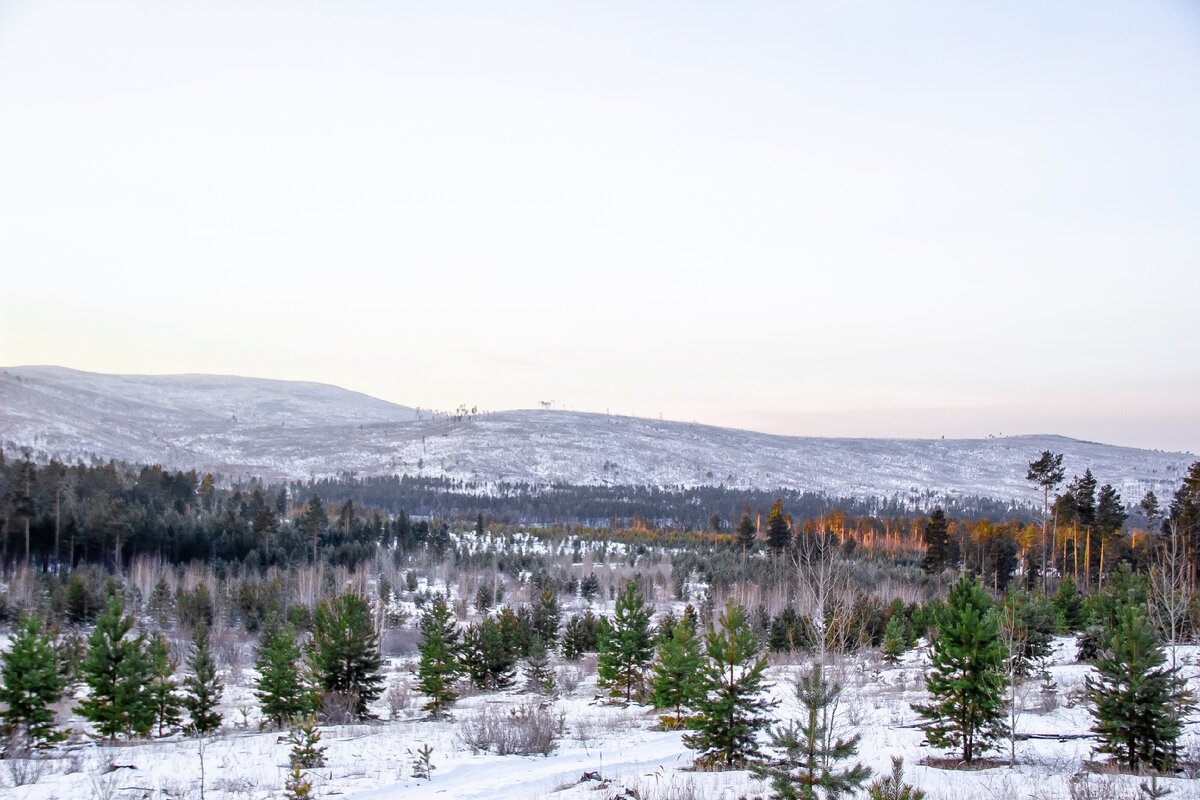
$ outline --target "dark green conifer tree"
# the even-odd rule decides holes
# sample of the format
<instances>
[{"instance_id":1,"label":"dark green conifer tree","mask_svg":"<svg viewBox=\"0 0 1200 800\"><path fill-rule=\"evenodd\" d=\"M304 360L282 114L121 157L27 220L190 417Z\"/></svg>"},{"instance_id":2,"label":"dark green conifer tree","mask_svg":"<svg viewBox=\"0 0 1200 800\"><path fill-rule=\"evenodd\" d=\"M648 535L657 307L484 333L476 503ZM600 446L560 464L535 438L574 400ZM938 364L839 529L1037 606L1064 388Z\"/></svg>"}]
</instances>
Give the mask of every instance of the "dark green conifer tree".
<instances>
[{"instance_id":1,"label":"dark green conifer tree","mask_svg":"<svg viewBox=\"0 0 1200 800\"><path fill-rule=\"evenodd\" d=\"M561 650L563 659L576 660L584 653L597 651L598 619L590 609L582 614L578 614L571 617L564 629Z\"/></svg>"},{"instance_id":2,"label":"dark green conifer tree","mask_svg":"<svg viewBox=\"0 0 1200 800\"><path fill-rule=\"evenodd\" d=\"M1190 698L1176 670L1165 667L1165 654L1155 639L1152 626L1140 609L1133 606L1125 606L1119 611L1116 626L1109 629L1107 644L1094 663L1098 674L1086 678L1086 689L1095 723L1093 729L1102 740L1097 750L1114 756L1122 765L1134 771L1146 768L1161 771L1175 770L1179 754L1179 739L1183 731L1181 711L1186 712L1190 707Z\"/></svg>"},{"instance_id":3,"label":"dark green conifer tree","mask_svg":"<svg viewBox=\"0 0 1200 800\"><path fill-rule=\"evenodd\" d=\"M756 533L755 525L752 519L748 508L742 510L743 511L736 530L736 540L737 544L744 554L754 548Z\"/></svg>"},{"instance_id":4,"label":"dark green conifer tree","mask_svg":"<svg viewBox=\"0 0 1200 800\"><path fill-rule=\"evenodd\" d=\"M422 637L418 674L420 691L430 699L423 707L434 718L443 716L459 695L454 690L454 684L460 674L459 647L459 632L443 596L436 594L419 619L418 627Z\"/></svg>"},{"instance_id":5,"label":"dark green conifer tree","mask_svg":"<svg viewBox=\"0 0 1200 800\"><path fill-rule=\"evenodd\" d=\"M758 759L760 751L756 735L770 723L765 713L776 704L761 697L765 689L763 674L767 664L765 655L760 655L757 640L747 623L744 611L730 602L720 616L719 626L710 630L706 637L706 656L704 670L705 697L699 704L694 720L695 734L683 736L685 745L698 752L697 765L715 769L739 769Z\"/></svg>"},{"instance_id":6,"label":"dark green conifer tree","mask_svg":"<svg viewBox=\"0 0 1200 800\"><path fill-rule=\"evenodd\" d=\"M309 648L309 658L312 674L323 697L333 695L343 698L356 718L369 717L369 705L381 694L383 678L380 672L382 662L377 635L366 600L356 594L348 593L319 605L313 617L313 633Z\"/></svg>"},{"instance_id":7,"label":"dark green conifer tree","mask_svg":"<svg viewBox=\"0 0 1200 800\"><path fill-rule=\"evenodd\" d=\"M903 617L899 614L894 614L889 620L885 629L884 640L882 651L884 661L890 664L894 664L898 662L906 650L908 637L907 630Z\"/></svg>"},{"instance_id":8,"label":"dark green conifer tree","mask_svg":"<svg viewBox=\"0 0 1200 800\"><path fill-rule=\"evenodd\" d=\"M144 636L128 638L134 624L133 616L124 616L122 600L114 595L110 599L106 610L98 617L96 626L89 638L88 652L81 666L81 678L91 691L76 710L86 719L92 722L100 735L113 739L119 734L144 737L153 728L155 713L150 694L152 676Z\"/></svg>"},{"instance_id":9,"label":"dark green conifer tree","mask_svg":"<svg viewBox=\"0 0 1200 800\"><path fill-rule=\"evenodd\" d=\"M767 545L777 555L786 549L791 539L791 529L782 507L782 501L778 498L772 506L768 519L767 528Z\"/></svg>"},{"instance_id":10,"label":"dark green conifer tree","mask_svg":"<svg viewBox=\"0 0 1200 800\"><path fill-rule=\"evenodd\" d=\"M554 672L551 667L549 655L540 640L535 640L525 663L525 689L529 692L544 695L555 695L556 687Z\"/></svg>"},{"instance_id":11,"label":"dark green conifer tree","mask_svg":"<svg viewBox=\"0 0 1200 800\"><path fill-rule=\"evenodd\" d=\"M181 683L184 691L183 706L188 712L190 719L188 730L202 736L219 729L222 717L216 709L224 687L210 650L208 627L202 624L195 629L188 666L189 674Z\"/></svg>"},{"instance_id":12,"label":"dark green conifer tree","mask_svg":"<svg viewBox=\"0 0 1200 800\"><path fill-rule=\"evenodd\" d=\"M810 672L801 676L796 686L796 695L801 705L802 714L799 720L792 721L771 732L771 746L777 753L755 771L770 780L773 800L816 800L820 797L831 800L857 792L871 775L871 769L858 762L847 768L838 765L856 756L861 738L857 733L847 739L837 736L835 730L838 705L843 686L824 677L821 664L814 664Z\"/></svg>"},{"instance_id":13,"label":"dark green conifer tree","mask_svg":"<svg viewBox=\"0 0 1200 800\"><path fill-rule=\"evenodd\" d=\"M537 602L533 607L531 623L534 637L538 638L546 651L553 651L557 645L561 618L557 596L549 585L542 589Z\"/></svg>"},{"instance_id":14,"label":"dark green conifer tree","mask_svg":"<svg viewBox=\"0 0 1200 800\"><path fill-rule=\"evenodd\" d=\"M923 726L930 744L939 748L960 747L964 763L971 763L976 756L1006 734L1004 689L1007 685L1004 670L1006 654L1001 638L998 621L991 610L991 602L974 577L963 576L952 589L945 609L937 623L938 634L932 645L932 667L927 683L933 702L925 705L914 705L914 709L928 722Z\"/></svg>"},{"instance_id":15,"label":"dark green conifer tree","mask_svg":"<svg viewBox=\"0 0 1200 800\"><path fill-rule=\"evenodd\" d=\"M183 703L176 693L178 687L173 677L178 664L170 657L170 647L165 637L160 633L148 643L148 656L152 680L150 688L150 701L153 706L157 735L161 737L170 734L181 722Z\"/></svg>"},{"instance_id":16,"label":"dark green conifer tree","mask_svg":"<svg viewBox=\"0 0 1200 800\"><path fill-rule=\"evenodd\" d=\"M312 711L312 701L311 690L305 683L301 668L301 653L296 641L294 627L290 624L281 624L276 617L271 617L262 632L256 667L258 677L255 694L259 702L263 717L280 728Z\"/></svg>"},{"instance_id":17,"label":"dark green conifer tree","mask_svg":"<svg viewBox=\"0 0 1200 800\"><path fill-rule=\"evenodd\" d=\"M636 698L640 701L644 688L645 672L653 654L653 645L649 622L650 612L635 582L629 581L617 599L614 617L605 630L599 643L598 684L614 697L623 697L627 703Z\"/></svg>"},{"instance_id":18,"label":"dark green conifer tree","mask_svg":"<svg viewBox=\"0 0 1200 800\"><path fill-rule=\"evenodd\" d=\"M8 650L0 658L0 702L4 707L0 714L6 741L17 735L33 746L43 746L64 740L67 735L54 727L55 718L53 707L62 697L66 682L57 660L53 637L47 633L43 633L37 620L31 617L22 621L16 628Z\"/></svg>"},{"instance_id":19,"label":"dark green conifer tree","mask_svg":"<svg viewBox=\"0 0 1200 800\"><path fill-rule=\"evenodd\" d=\"M681 620L673 626L669 637L660 641L651 681L650 701L655 708L664 711L671 711L672 715L662 715L660 719L665 729L676 729L684 726L686 714L693 710L704 699L706 691L702 673L704 661L700 642L691 626Z\"/></svg>"},{"instance_id":20,"label":"dark green conifer tree","mask_svg":"<svg viewBox=\"0 0 1200 800\"><path fill-rule=\"evenodd\" d=\"M937 507L930 515L925 525L924 534L926 553L922 563L922 569L929 574L937 574L948 568L956 568L959 558L959 548L949 533L949 526L944 511Z\"/></svg>"}]
</instances>

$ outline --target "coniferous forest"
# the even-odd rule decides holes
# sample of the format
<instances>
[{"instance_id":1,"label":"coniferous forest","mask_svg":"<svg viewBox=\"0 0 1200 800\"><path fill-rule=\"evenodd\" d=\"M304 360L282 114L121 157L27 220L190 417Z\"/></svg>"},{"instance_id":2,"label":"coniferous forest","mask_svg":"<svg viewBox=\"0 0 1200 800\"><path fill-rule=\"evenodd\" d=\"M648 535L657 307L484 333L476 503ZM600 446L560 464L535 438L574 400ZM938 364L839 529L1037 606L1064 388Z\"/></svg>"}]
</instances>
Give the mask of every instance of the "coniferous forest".
<instances>
[{"instance_id":1,"label":"coniferous forest","mask_svg":"<svg viewBox=\"0 0 1200 800\"><path fill-rule=\"evenodd\" d=\"M1193 724L1195 636L1200 629L1200 462L1170 498L1125 498L1089 470L1068 480L1055 453L1031 454L1027 479L1042 503L1008 510L984 503L916 509L897 502L837 501L810 495L675 488L505 487L487 496L468 486L402 479L232 485L215 476L119 464L67 465L5 454L0 464L0 618L7 633L0 649L0 711L8 782L25 785L51 774L70 775L81 754L121 753L204 765L205 747L230 754L233 733L263 731L263 748L287 746L286 768L244 775L240 791L301 797L358 785L345 771L344 754L360 725L391 747L402 722L409 745L377 756L378 769L360 785L437 785L439 762L461 769L475 753L559 757L642 731L666 751L688 752L698 774L737 775L745 797L902 797L911 732L932 749L921 761L925 788L966 767L1002 765L1036 771L1044 755L1024 742L1055 736L1082 743L1077 769L1058 771L1065 791L1124 791L1143 779L1152 793L1200 769L1200 743ZM890 767L867 759L864 718L883 709L874 725L900 760ZM714 789L698 777L685 779L693 797ZM1117 777L1093 778L1087 764L1103 764ZM586 771L574 786L615 779ZM656 796L648 786L626 782L623 788Z\"/></svg>"}]
</instances>

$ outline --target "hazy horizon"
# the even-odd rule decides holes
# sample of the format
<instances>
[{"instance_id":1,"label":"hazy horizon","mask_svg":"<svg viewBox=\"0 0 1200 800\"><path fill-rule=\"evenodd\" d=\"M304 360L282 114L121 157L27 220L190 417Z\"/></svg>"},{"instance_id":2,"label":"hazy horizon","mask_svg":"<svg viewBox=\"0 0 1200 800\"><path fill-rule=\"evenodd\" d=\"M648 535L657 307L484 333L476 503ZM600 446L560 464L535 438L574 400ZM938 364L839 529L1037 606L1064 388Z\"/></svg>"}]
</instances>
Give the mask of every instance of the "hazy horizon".
<instances>
[{"instance_id":1,"label":"hazy horizon","mask_svg":"<svg viewBox=\"0 0 1200 800\"><path fill-rule=\"evenodd\" d=\"M755 3L679 7L627 2L485 4L215 2L198 6L124 0L98 5L69 0L13 0L0 5L0 250L10 300L0 318L0 364L52 364L105 373L201 373L325 382L412 407L561 408L687 421L791 435L974 438L1042 432L1139 447L1200 452L1200 338L1194 330L1200 255L1200 6L1180 0L1052 6L1039 3Z\"/></svg>"}]
</instances>

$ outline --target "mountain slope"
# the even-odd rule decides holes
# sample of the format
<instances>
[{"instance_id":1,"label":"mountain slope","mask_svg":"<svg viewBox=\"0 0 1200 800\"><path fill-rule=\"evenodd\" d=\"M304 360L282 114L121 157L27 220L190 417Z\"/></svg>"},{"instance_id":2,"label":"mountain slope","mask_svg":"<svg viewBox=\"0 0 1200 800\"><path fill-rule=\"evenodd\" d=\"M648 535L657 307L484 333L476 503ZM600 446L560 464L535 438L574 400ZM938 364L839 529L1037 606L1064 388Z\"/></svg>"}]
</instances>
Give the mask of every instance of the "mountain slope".
<instances>
[{"instance_id":1,"label":"mountain slope","mask_svg":"<svg viewBox=\"0 0 1200 800\"><path fill-rule=\"evenodd\" d=\"M1068 477L1090 466L1101 482L1110 482L1132 503L1150 487L1164 497L1176 488L1195 456L1105 445L1053 436L1025 436L977 440L842 439L780 436L686 423L559 411L523 410L459 419L427 414L328 385L204 375L154 376L99 375L50 366L0 369L0 441L7 450L31 445L39 455L71 460L95 457L273 479L330 475L350 471L363 475L400 473L443 476L481 482L685 485L802 489L842 496L976 495L1031 503L1036 494L1024 478L1028 462L1047 449L1064 454Z\"/></svg>"}]
</instances>

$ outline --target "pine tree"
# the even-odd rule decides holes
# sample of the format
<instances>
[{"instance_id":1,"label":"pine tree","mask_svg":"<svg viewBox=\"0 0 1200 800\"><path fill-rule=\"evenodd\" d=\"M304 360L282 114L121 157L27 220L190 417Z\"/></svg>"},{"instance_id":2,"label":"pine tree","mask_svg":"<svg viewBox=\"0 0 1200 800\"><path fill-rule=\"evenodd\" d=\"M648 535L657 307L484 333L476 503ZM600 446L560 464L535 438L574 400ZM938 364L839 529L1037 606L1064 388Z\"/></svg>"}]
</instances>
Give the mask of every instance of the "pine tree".
<instances>
[{"instance_id":1,"label":"pine tree","mask_svg":"<svg viewBox=\"0 0 1200 800\"><path fill-rule=\"evenodd\" d=\"M929 743L938 748L961 747L964 762L971 763L976 756L1006 734L1004 692L1006 684L1004 670L1006 656L996 619L987 596L974 578L963 576L951 591L946 608L937 624L938 635L932 646L933 668L928 679L928 688L934 702L913 707L927 722L924 727Z\"/></svg>"},{"instance_id":2,"label":"pine tree","mask_svg":"<svg viewBox=\"0 0 1200 800\"><path fill-rule=\"evenodd\" d=\"M1043 513L1041 535L1041 557L1039 562L1044 578L1046 565L1049 559L1048 543L1049 497L1050 492L1064 480L1065 472L1062 466L1063 455L1044 450L1039 458L1029 463L1026 479L1036 484L1043 492Z\"/></svg>"},{"instance_id":3,"label":"pine tree","mask_svg":"<svg viewBox=\"0 0 1200 800\"><path fill-rule=\"evenodd\" d=\"M843 688L841 684L825 678L820 664L814 664L810 672L800 678L796 686L796 694L803 712L800 720L791 722L771 732L771 744L780 754L755 770L759 774L769 779L773 790L772 800L817 800L819 792L828 800L857 792L871 775L871 769L857 762L850 768L839 768L839 763L856 757L861 737L857 733L846 740L836 734L838 704Z\"/></svg>"},{"instance_id":4,"label":"pine tree","mask_svg":"<svg viewBox=\"0 0 1200 800\"><path fill-rule=\"evenodd\" d=\"M958 544L950 537L948 522L942 508L936 508L930 515L925 525L924 536L927 551L921 566L927 574L937 574L948 568L954 568L959 560Z\"/></svg>"},{"instance_id":5,"label":"pine tree","mask_svg":"<svg viewBox=\"0 0 1200 800\"><path fill-rule=\"evenodd\" d=\"M154 726L155 713L149 690L152 678L144 637L126 638L133 628L133 618L123 614L123 605L119 597L113 595L89 639L88 652L81 666L81 677L91 691L76 710L86 719L93 722L99 734L114 740L118 734L146 736Z\"/></svg>"},{"instance_id":6,"label":"pine tree","mask_svg":"<svg viewBox=\"0 0 1200 800\"><path fill-rule=\"evenodd\" d=\"M380 672L382 661L377 636L368 605L362 597L351 592L319 605L313 617L313 633L309 648L309 659L313 676L323 696L341 697L355 718L369 717L369 706L382 692L383 677Z\"/></svg>"},{"instance_id":7,"label":"pine tree","mask_svg":"<svg viewBox=\"0 0 1200 800\"><path fill-rule=\"evenodd\" d=\"M557 646L558 638L558 631L561 619L558 603L557 596L551 587L547 586L542 589L537 603L534 607L532 613L532 627L534 635L540 640L545 649L551 651Z\"/></svg>"},{"instance_id":8,"label":"pine tree","mask_svg":"<svg viewBox=\"0 0 1200 800\"><path fill-rule=\"evenodd\" d=\"M276 727L282 728L289 722L299 718L312 709L311 692L305 684L301 670L301 652L295 641L295 630L293 626L280 624L276 618L272 617L260 636L260 645L256 666L259 675L255 692L264 718L271 720Z\"/></svg>"},{"instance_id":9,"label":"pine tree","mask_svg":"<svg viewBox=\"0 0 1200 800\"><path fill-rule=\"evenodd\" d=\"M183 704L190 716L189 730L202 736L219 728L221 723L221 716L216 710L223 688L223 682L217 672L210 648L207 626L199 625L194 633L191 655L188 662L189 675L183 680L184 697Z\"/></svg>"},{"instance_id":10,"label":"pine tree","mask_svg":"<svg viewBox=\"0 0 1200 800\"><path fill-rule=\"evenodd\" d=\"M884 661L890 664L896 664L907 649L907 641L908 637L907 628L901 615L895 613L889 620L885 629L882 652Z\"/></svg>"},{"instance_id":11,"label":"pine tree","mask_svg":"<svg viewBox=\"0 0 1200 800\"><path fill-rule=\"evenodd\" d=\"M563 632L561 652L564 659L575 661L584 653L597 651L598 619L590 609L583 613L572 616L565 627Z\"/></svg>"},{"instance_id":12,"label":"pine tree","mask_svg":"<svg viewBox=\"0 0 1200 800\"><path fill-rule=\"evenodd\" d=\"M465 672L473 685L478 689L496 691L509 688L515 683L518 647L515 642L509 641L498 620L489 616L476 625L469 626L462 638L462 643L459 649L459 659L461 670Z\"/></svg>"},{"instance_id":13,"label":"pine tree","mask_svg":"<svg viewBox=\"0 0 1200 800\"><path fill-rule=\"evenodd\" d=\"M1095 722L1093 729L1102 741L1096 750L1112 755L1123 765L1134 771L1146 768L1161 771L1173 770L1178 760L1182 721L1179 710L1188 711L1190 698L1176 670L1165 667L1165 654L1155 639L1152 626L1138 607L1126 606L1119 611L1116 626L1108 631L1107 645L1094 663L1098 674L1086 678L1086 688Z\"/></svg>"},{"instance_id":14,"label":"pine tree","mask_svg":"<svg viewBox=\"0 0 1200 800\"><path fill-rule=\"evenodd\" d=\"M616 601L615 614L601 641L598 668L598 684L609 691L612 697L623 697L629 703L635 696L640 700L643 691L645 672L653 653L653 647L649 624L650 611L644 602L635 582L629 581Z\"/></svg>"},{"instance_id":15,"label":"pine tree","mask_svg":"<svg viewBox=\"0 0 1200 800\"><path fill-rule=\"evenodd\" d=\"M756 532L755 526L748 509L744 509L736 530L736 542L744 554L754 547Z\"/></svg>"},{"instance_id":16,"label":"pine tree","mask_svg":"<svg viewBox=\"0 0 1200 800\"><path fill-rule=\"evenodd\" d=\"M596 597L599 591L599 580L593 571L587 575L583 577L580 583L580 595L584 600L589 602Z\"/></svg>"},{"instance_id":17,"label":"pine tree","mask_svg":"<svg viewBox=\"0 0 1200 800\"><path fill-rule=\"evenodd\" d=\"M148 656L152 680L150 687L150 701L154 709L155 724L158 736L163 737L181 723L183 703L176 694L178 686L173 678L177 665L170 655L170 647L165 637L161 633L148 643Z\"/></svg>"},{"instance_id":18,"label":"pine tree","mask_svg":"<svg viewBox=\"0 0 1200 800\"><path fill-rule=\"evenodd\" d=\"M738 769L757 759L760 753L756 735L770 722L764 713L776 704L761 698L765 688L763 674L767 664L766 657L758 653L758 641L747 624L744 611L730 602L720 617L719 626L710 630L705 638L706 654L704 669L705 698L699 703L695 720L696 734L683 736L687 748L698 751L697 765L719 769Z\"/></svg>"},{"instance_id":19,"label":"pine tree","mask_svg":"<svg viewBox=\"0 0 1200 800\"><path fill-rule=\"evenodd\" d=\"M768 518L767 531L767 543L770 549L778 556L789 544L791 537L791 531L789 523L783 511L781 500L777 499L772 507Z\"/></svg>"},{"instance_id":20,"label":"pine tree","mask_svg":"<svg viewBox=\"0 0 1200 800\"><path fill-rule=\"evenodd\" d=\"M458 697L453 687L461 668L459 660L459 632L443 596L436 594L420 618L418 627L422 635L418 673L420 691L430 699L423 707L434 718L442 716Z\"/></svg>"},{"instance_id":21,"label":"pine tree","mask_svg":"<svg viewBox=\"0 0 1200 800\"><path fill-rule=\"evenodd\" d=\"M673 716L663 715L660 719L665 730L683 727L685 714L695 708L705 696L705 688L702 679L703 657L699 640L696 636L693 627L686 622L680 621L673 626L669 638L660 642L651 680L650 700L655 709L673 711Z\"/></svg>"},{"instance_id":22,"label":"pine tree","mask_svg":"<svg viewBox=\"0 0 1200 800\"><path fill-rule=\"evenodd\" d=\"M868 787L868 793L870 800L922 800L926 797L925 792L904 782L903 777L903 758L892 756L892 773L887 777L878 779Z\"/></svg>"},{"instance_id":23,"label":"pine tree","mask_svg":"<svg viewBox=\"0 0 1200 800\"><path fill-rule=\"evenodd\" d=\"M325 747L320 745L321 735L314 716L309 715L295 728L290 732L289 741L292 745L289 755L289 763L293 768L308 769L315 769L325 765Z\"/></svg>"},{"instance_id":24,"label":"pine tree","mask_svg":"<svg viewBox=\"0 0 1200 800\"><path fill-rule=\"evenodd\" d=\"M526 660L525 669L525 685L526 691L543 695L553 695L555 691L555 678L546 649L539 639L535 641Z\"/></svg>"},{"instance_id":25,"label":"pine tree","mask_svg":"<svg viewBox=\"0 0 1200 800\"><path fill-rule=\"evenodd\" d=\"M5 707L0 713L6 738L20 736L31 745L42 746L64 740L67 734L54 728L55 716L52 706L62 698L66 683L57 659L52 635L43 633L37 620L31 617L19 624L8 649L0 659L0 701Z\"/></svg>"}]
</instances>

